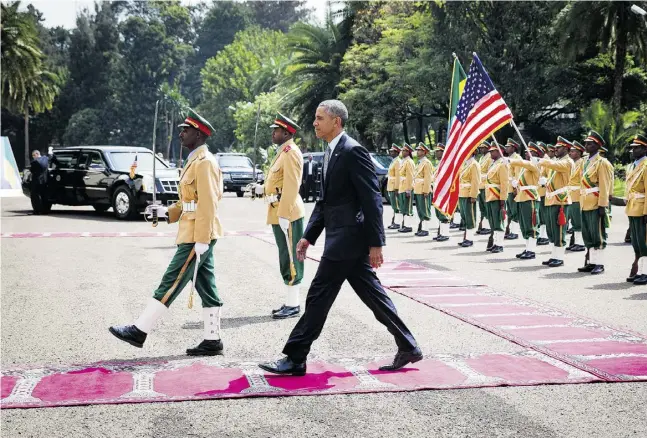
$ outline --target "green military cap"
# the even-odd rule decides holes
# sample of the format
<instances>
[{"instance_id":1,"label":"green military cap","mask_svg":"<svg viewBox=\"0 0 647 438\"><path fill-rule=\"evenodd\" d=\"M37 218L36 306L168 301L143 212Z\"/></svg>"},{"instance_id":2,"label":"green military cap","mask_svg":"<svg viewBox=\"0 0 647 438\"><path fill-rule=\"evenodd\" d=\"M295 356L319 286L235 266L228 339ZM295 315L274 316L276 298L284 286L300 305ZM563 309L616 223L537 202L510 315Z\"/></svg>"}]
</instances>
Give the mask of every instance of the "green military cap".
<instances>
[{"instance_id":1,"label":"green military cap","mask_svg":"<svg viewBox=\"0 0 647 438\"><path fill-rule=\"evenodd\" d=\"M489 142L485 141L483 141L479 146L479 148L489 148L490 144Z\"/></svg>"},{"instance_id":2,"label":"green military cap","mask_svg":"<svg viewBox=\"0 0 647 438\"><path fill-rule=\"evenodd\" d=\"M269 128L274 128L281 127L287 131L291 134L295 134L300 127L293 121L287 117L286 117L279 112L276 117L273 124Z\"/></svg>"},{"instance_id":3,"label":"green military cap","mask_svg":"<svg viewBox=\"0 0 647 438\"><path fill-rule=\"evenodd\" d=\"M564 138L560 136L558 136L556 146L556 148L563 147L570 149L572 145L572 143Z\"/></svg>"},{"instance_id":4,"label":"green military cap","mask_svg":"<svg viewBox=\"0 0 647 438\"><path fill-rule=\"evenodd\" d=\"M640 146L647 147L647 136L639 134L637 134L634 138L629 146L630 147L636 147Z\"/></svg>"},{"instance_id":5,"label":"green military cap","mask_svg":"<svg viewBox=\"0 0 647 438\"><path fill-rule=\"evenodd\" d=\"M419 142L417 148L416 146L416 150L421 150L425 152L425 153L429 153L430 152L430 148L426 146L423 142Z\"/></svg>"},{"instance_id":6,"label":"green military cap","mask_svg":"<svg viewBox=\"0 0 647 438\"><path fill-rule=\"evenodd\" d=\"M393 143L390 149L390 151L395 151L399 153L401 152L401 148L397 145L394 143Z\"/></svg>"},{"instance_id":7,"label":"green military cap","mask_svg":"<svg viewBox=\"0 0 647 438\"><path fill-rule=\"evenodd\" d=\"M531 141L531 142L528 143L528 147L529 151L533 151L539 154L543 154L543 150L535 143Z\"/></svg>"},{"instance_id":8,"label":"green military cap","mask_svg":"<svg viewBox=\"0 0 647 438\"><path fill-rule=\"evenodd\" d=\"M547 144L546 149L548 151L553 150L553 152L556 148L556 146L552 144Z\"/></svg>"},{"instance_id":9,"label":"green military cap","mask_svg":"<svg viewBox=\"0 0 647 438\"><path fill-rule=\"evenodd\" d=\"M577 150L581 152L584 152L585 150L584 146L579 143L580 142L574 141L572 143L571 150Z\"/></svg>"},{"instance_id":10,"label":"green military cap","mask_svg":"<svg viewBox=\"0 0 647 438\"><path fill-rule=\"evenodd\" d=\"M605 142L601 135L595 131L591 130L588 134L587 136L584 140L585 144L587 142L591 142L595 143L599 145L601 150L602 150L606 152L609 150L605 147Z\"/></svg>"},{"instance_id":11,"label":"green military cap","mask_svg":"<svg viewBox=\"0 0 647 438\"><path fill-rule=\"evenodd\" d=\"M435 150L437 150L444 151L445 149L445 145L441 143L437 143Z\"/></svg>"},{"instance_id":12,"label":"green military cap","mask_svg":"<svg viewBox=\"0 0 647 438\"><path fill-rule=\"evenodd\" d=\"M188 108L188 113L183 123L177 126L179 127L191 127L196 129L208 136L210 136L215 130L213 127L204 117L200 116L197 112L190 108Z\"/></svg>"},{"instance_id":13,"label":"green military cap","mask_svg":"<svg viewBox=\"0 0 647 438\"><path fill-rule=\"evenodd\" d=\"M543 142L539 141L536 142L537 147L541 150L542 153L545 153L547 149L547 145Z\"/></svg>"},{"instance_id":14,"label":"green military cap","mask_svg":"<svg viewBox=\"0 0 647 438\"><path fill-rule=\"evenodd\" d=\"M403 150L408 150L410 153L414 151L414 150L409 144L405 142L403 147L402 150L405 151Z\"/></svg>"},{"instance_id":15,"label":"green military cap","mask_svg":"<svg viewBox=\"0 0 647 438\"><path fill-rule=\"evenodd\" d=\"M510 138L507 139L506 147L508 146L512 146L519 150L520 146L517 142Z\"/></svg>"}]
</instances>

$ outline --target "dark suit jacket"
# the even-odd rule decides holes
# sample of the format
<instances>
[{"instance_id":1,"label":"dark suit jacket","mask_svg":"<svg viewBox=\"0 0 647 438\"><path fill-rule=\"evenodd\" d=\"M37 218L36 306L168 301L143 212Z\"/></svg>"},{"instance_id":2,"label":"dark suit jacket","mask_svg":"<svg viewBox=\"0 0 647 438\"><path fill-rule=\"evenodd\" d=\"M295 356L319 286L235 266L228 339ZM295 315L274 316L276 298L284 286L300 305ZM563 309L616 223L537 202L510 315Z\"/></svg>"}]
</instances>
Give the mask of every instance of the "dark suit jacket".
<instances>
[{"instance_id":1,"label":"dark suit jacket","mask_svg":"<svg viewBox=\"0 0 647 438\"><path fill-rule=\"evenodd\" d=\"M47 184L48 169L49 161L48 157L42 156L37 159L32 160L30 168L32 175L32 184L39 185L43 185Z\"/></svg>"},{"instance_id":2,"label":"dark suit jacket","mask_svg":"<svg viewBox=\"0 0 647 438\"><path fill-rule=\"evenodd\" d=\"M322 183L322 199L316 203L303 237L313 245L325 228L326 236L323 256L331 260L346 260L355 259L367 254L370 247L385 246L382 199L374 166L368 151L355 140L344 133L335 148L329 161L327 171Z\"/></svg>"}]
</instances>

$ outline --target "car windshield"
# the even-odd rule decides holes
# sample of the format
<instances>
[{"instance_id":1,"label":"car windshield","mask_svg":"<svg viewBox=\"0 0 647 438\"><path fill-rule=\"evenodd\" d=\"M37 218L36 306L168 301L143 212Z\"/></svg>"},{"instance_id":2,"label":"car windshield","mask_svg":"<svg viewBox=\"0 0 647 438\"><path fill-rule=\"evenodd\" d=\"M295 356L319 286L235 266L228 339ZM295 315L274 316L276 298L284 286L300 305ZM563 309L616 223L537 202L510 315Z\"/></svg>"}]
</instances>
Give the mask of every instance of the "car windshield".
<instances>
[{"instance_id":1,"label":"car windshield","mask_svg":"<svg viewBox=\"0 0 647 438\"><path fill-rule=\"evenodd\" d=\"M116 171L129 171L136 157L137 157L137 171L152 171L153 163L153 153L147 152L123 151L125 152L111 152L109 153L111 161L113 164ZM157 157L156 167L165 168L169 167Z\"/></svg>"},{"instance_id":2,"label":"car windshield","mask_svg":"<svg viewBox=\"0 0 647 438\"><path fill-rule=\"evenodd\" d=\"M230 167L247 168L254 169L251 161L248 157L244 156L222 156L218 159L220 167Z\"/></svg>"},{"instance_id":3,"label":"car windshield","mask_svg":"<svg viewBox=\"0 0 647 438\"><path fill-rule=\"evenodd\" d=\"M385 155L380 155L372 154L372 157L375 162L381 167L385 169L388 169L392 160L391 156Z\"/></svg>"}]
</instances>

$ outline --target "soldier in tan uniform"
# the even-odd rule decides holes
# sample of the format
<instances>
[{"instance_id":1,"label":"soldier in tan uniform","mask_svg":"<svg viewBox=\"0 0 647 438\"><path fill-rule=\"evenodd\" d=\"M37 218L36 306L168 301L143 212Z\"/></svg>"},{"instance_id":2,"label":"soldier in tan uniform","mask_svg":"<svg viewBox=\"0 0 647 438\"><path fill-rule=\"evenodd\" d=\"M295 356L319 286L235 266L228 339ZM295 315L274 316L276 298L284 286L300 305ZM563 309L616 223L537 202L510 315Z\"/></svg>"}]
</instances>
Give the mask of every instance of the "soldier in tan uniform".
<instances>
[{"instance_id":1,"label":"soldier in tan uniform","mask_svg":"<svg viewBox=\"0 0 647 438\"><path fill-rule=\"evenodd\" d=\"M558 137L558 141L556 145L555 159L545 158L540 161L540 165L548 169L548 173L546 185L546 197L545 202L546 222L548 234L551 243L553 243L553 250L550 259L541 263L545 266L554 267L563 266L565 253L566 239L565 241L567 223L565 210L566 206L571 205L571 200L568 189L568 184L573 167L573 163L568 154L572 144L562 137Z\"/></svg>"},{"instance_id":2,"label":"soldier in tan uniform","mask_svg":"<svg viewBox=\"0 0 647 438\"><path fill-rule=\"evenodd\" d=\"M486 204L488 211L488 219L493 231L493 235L492 246L487 247L487 251L494 253L499 253L503 251L505 211L505 204L509 191L509 176L508 165L502 158L498 147L493 143L489 149L492 158L492 162L486 174Z\"/></svg>"},{"instance_id":3,"label":"soldier in tan uniform","mask_svg":"<svg viewBox=\"0 0 647 438\"><path fill-rule=\"evenodd\" d=\"M569 192L573 203L567 209L567 217L570 221L572 225L573 233L570 245L566 249L567 251L578 252L586 251L582 236L582 220L580 202L580 196L583 162L582 155L586 149L578 141L573 141L569 154L574 163L573 171L570 178L569 185Z\"/></svg>"},{"instance_id":4,"label":"soldier in tan uniform","mask_svg":"<svg viewBox=\"0 0 647 438\"><path fill-rule=\"evenodd\" d=\"M627 173L625 194L627 202L625 210L630 222L631 240L635 255L635 262L636 270L633 269L627 281L639 285L647 285L647 279L647 163L647 135L636 135L629 147L630 147L634 161L631 171Z\"/></svg>"},{"instance_id":5,"label":"soldier in tan uniform","mask_svg":"<svg viewBox=\"0 0 647 438\"><path fill-rule=\"evenodd\" d=\"M520 231L518 209L515 199L517 192L518 178L521 168L516 168L514 169L509 169L510 186L511 186L506 205L507 217L507 225L504 239L509 240L513 240L518 239ZM520 149L520 144L510 138L508 138L505 151L509 160L518 160L522 159L521 155L518 153Z\"/></svg>"},{"instance_id":6,"label":"soldier in tan uniform","mask_svg":"<svg viewBox=\"0 0 647 438\"><path fill-rule=\"evenodd\" d=\"M596 131L591 131L583 142L589 155L588 159L584 162L581 181L581 196L580 200L582 212L582 231L584 243L587 249L584 267L578 268L578 272L589 272L594 275L604 272L603 250L606 248L607 230L609 224L608 209L610 196L613 185L613 167L608 160L600 155L601 151L607 151L603 138Z\"/></svg>"},{"instance_id":7,"label":"soldier in tan uniform","mask_svg":"<svg viewBox=\"0 0 647 438\"><path fill-rule=\"evenodd\" d=\"M411 155L413 152L413 148L405 142L402 152L402 161L399 170L400 181L398 188L398 207L402 216L402 223L398 232L411 232L412 228L406 225L406 217L413 217L413 196L415 165Z\"/></svg>"},{"instance_id":8,"label":"soldier in tan uniform","mask_svg":"<svg viewBox=\"0 0 647 438\"><path fill-rule=\"evenodd\" d=\"M464 240L457 245L464 247L472 247L474 238L474 230L476 227L476 207L479 194L479 188L481 180L480 166L472 154L463 164L460 170L459 177L459 204L465 224Z\"/></svg>"},{"instance_id":9,"label":"soldier in tan uniform","mask_svg":"<svg viewBox=\"0 0 647 438\"><path fill-rule=\"evenodd\" d=\"M431 191L432 177L434 170L432 163L426 156L431 150L421 141L416 149L418 158L418 162L416 166L414 177L414 193L416 201L416 208L419 219L418 231L414 235L423 237L429 235L429 223L431 219ZM426 226L422 225L427 222Z\"/></svg>"},{"instance_id":10,"label":"soldier in tan uniform","mask_svg":"<svg viewBox=\"0 0 647 438\"><path fill-rule=\"evenodd\" d=\"M437 235L432 239L435 241L447 241L449 238L450 222L449 224L450 218L434 207L436 217L439 221L439 225ZM442 159L445 149L445 145L441 143L437 143L434 153L437 161L439 164ZM433 173L432 182L432 187L434 187L435 182L437 174L439 168L437 166Z\"/></svg>"},{"instance_id":11,"label":"soldier in tan uniform","mask_svg":"<svg viewBox=\"0 0 647 438\"><path fill-rule=\"evenodd\" d=\"M548 169L540 165L539 192L540 197L539 210L539 216L540 220L539 233L537 241L537 246L549 245L550 243L547 232L546 219L547 213L545 204L546 190L546 185L548 174ZM536 142L538 147L542 152L541 157L548 157L552 159L554 156L554 145L548 145L542 142Z\"/></svg>"},{"instance_id":12,"label":"soldier in tan uniform","mask_svg":"<svg viewBox=\"0 0 647 438\"><path fill-rule=\"evenodd\" d=\"M211 124L191 109L181 126L180 138L182 145L190 151L181 175L179 191L180 201L167 208L162 206L149 206L146 213L151 214L153 208L157 209L158 217L168 217L168 223L180 222L176 240L177 250L160 283L143 312L133 325L109 327L110 332L118 338L134 346L141 348L157 320L167 313L168 308L192 278L196 289L202 301L204 325L204 339L197 347L186 350L188 355L215 355L222 352L223 346L220 337L220 310L223 303L219 297L215 280L213 249L217 239L224 235L218 216L218 205L223 193L223 183L222 174L216 159L209 151L205 141L214 131Z\"/></svg>"},{"instance_id":13,"label":"soldier in tan uniform","mask_svg":"<svg viewBox=\"0 0 647 438\"><path fill-rule=\"evenodd\" d=\"M539 194L539 187L538 182L540 177L539 156L542 155L541 149L533 142L528 142L528 150L531 155L531 160L515 159L510 160L510 167L514 170L520 169L517 173L518 177L517 194L515 198L518 207L520 230L526 242L526 249L521 253L516 255L517 258L524 260L534 259L537 241L539 224L539 204L541 201Z\"/></svg>"},{"instance_id":14,"label":"soldier in tan uniform","mask_svg":"<svg viewBox=\"0 0 647 438\"><path fill-rule=\"evenodd\" d=\"M479 147L480 156L478 160L481 179L479 186L479 193L478 200L480 215L480 220L476 234L481 235L489 235L491 231L488 226L483 227L483 221L487 221L487 213L485 199L485 188L487 172L492 160L488 151L490 144L487 142L483 142Z\"/></svg>"},{"instance_id":15,"label":"soldier in tan uniform","mask_svg":"<svg viewBox=\"0 0 647 438\"><path fill-rule=\"evenodd\" d=\"M268 205L267 224L272 226L272 230L278 247L280 272L285 286L285 301L281 307L272 311L272 318L277 319L282 319L299 316L300 311L299 291L304 271L304 262L298 260L296 256L296 245L303 235L304 229L303 219L305 215L305 209L300 194L301 177L303 168L303 157L293 138L299 126L290 119L278 113L273 124L272 140L274 144L278 145L277 154L268 170L263 188L264 200Z\"/></svg>"},{"instance_id":16,"label":"soldier in tan uniform","mask_svg":"<svg viewBox=\"0 0 647 438\"><path fill-rule=\"evenodd\" d=\"M387 195L391 206L393 210L393 215L391 224L387 229L398 229L401 227L396 222L396 217L400 212L398 205L398 193L400 177L399 174L399 170L401 162L400 156L401 150L396 144L393 144L389 151L390 155L393 159L389 166L388 172L387 189Z\"/></svg>"}]
</instances>

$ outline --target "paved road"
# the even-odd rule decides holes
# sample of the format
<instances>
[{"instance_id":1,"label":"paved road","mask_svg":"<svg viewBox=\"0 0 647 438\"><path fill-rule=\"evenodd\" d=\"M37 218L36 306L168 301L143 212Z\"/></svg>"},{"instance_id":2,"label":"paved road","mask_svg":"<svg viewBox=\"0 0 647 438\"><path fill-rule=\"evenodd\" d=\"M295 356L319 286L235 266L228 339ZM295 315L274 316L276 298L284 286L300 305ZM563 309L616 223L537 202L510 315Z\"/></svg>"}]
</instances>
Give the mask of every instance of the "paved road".
<instances>
[{"instance_id":1,"label":"paved road","mask_svg":"<svg viewBox=\"0 0 647 438\"><path fill-rule=\"evenodd\" d=\"M641 383L548 386L307 397L270 398L16 410L2 411L2 434L7 437L179 437L196 436L250 437L337 436L343 437L400 436L473 437L647 437L647 384ZM194 328L201 317L198 306L188 310L186 290L140 350L115 340L106 330L111 324L130 323L136 318L161 276L174 250L172 238L36 238L32 239L2 239L2 312L2 367L64 365L114 359L176 357L201 339L201 330ZM568 255L566 267L551 270L540 266L540 259L523 263L514 258L522 243L508 244L503 254L486 255L482 237L473 248L459 250L457 233L446 243L389 232L386 257L407 259L484 283L503 293L531 299L617 327L647 333L647 291L623 282L633 258L631 247L622 243L627 220L617 207L611 231L607 273L598 277L574 273L581 262L581 254ZM223 323L226 358L246 360L265 360L280 357L280 350L296 320L272 321L267 313L283 300L274 247L252 238L232 236L220 240L216 247L216 267L219 289L224 299ZM396 306L417 337L424 352L453 354L522 351L521 347L399 295L392 294ZM327 326L312 350L319 357L342 357L395 353L392 339L346 285L330 314ZM141 221L120 222L90 209L56 207L50 216L32 216L27 198L2 199L2 232L107 231L151 231L151 225ZM266 230L263 203L229 196L222 203L222 222L227 230ZM305 284L309 283L316 268L315 262L307 261ZM158 231L175 231L176 225L160 224Z\"/></svg>"}]
</instances>

